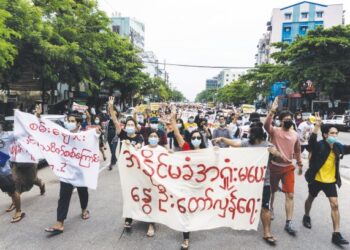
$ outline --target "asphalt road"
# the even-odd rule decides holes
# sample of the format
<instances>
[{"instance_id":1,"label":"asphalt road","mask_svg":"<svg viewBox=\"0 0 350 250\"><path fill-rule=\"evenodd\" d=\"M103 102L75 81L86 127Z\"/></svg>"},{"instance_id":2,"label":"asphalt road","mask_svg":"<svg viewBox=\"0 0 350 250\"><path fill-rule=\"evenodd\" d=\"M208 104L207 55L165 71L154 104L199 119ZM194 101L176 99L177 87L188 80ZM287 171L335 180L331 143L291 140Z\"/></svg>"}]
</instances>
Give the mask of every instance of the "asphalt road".
<instances>
[{"instance_id":1,"label":"asphalt road","mask_svg":"<svg viewBox=\"0 0 350 250\"><path fill-rule=\"evenodd\" d=\"M43 229L55 223L59 188L59 183L57 179L48 168L39 171L39 175L46 183L47 193L43 196L39 196L39 190L36 186L29 192L22 194L22 209L27 215L22 221L16 224L10 224L11 214L4 212L11 200L4 193L0 193L0 250L5 249L73 249L129 249L179 249L182 241L182 233L170 229L162 225L156 225L156 235L152 239L146 236L147 224L140 222L134 223L131 233L123 232L122 202L120 182L117 168L110 172L104 168L106 164L102 162L98 190L89 190L89 209L91 213L91 218L84 222L80 217L80 206L77 193L73 194L69 213L65 225L65 233L49 239ZM295 225L298 231L297 237L290 237L283 229L285 221L284 204L284 196L281 192L277 194L275 204L275 219L272 224L272 231L278 242L277 246L272 248L277 249L339 249L331 243L332 225L330 215L330 207L327 198L322 194L315 200L311 214L313 225L313 230L305 229L301 223L303 212L304 201L307 195L307 185L303 176L297 176L296 181L295 208ZM262 239L262 229L260 224L258 231L234 231L228 228L222 228L213 230L193 232L191 236L191 249L271 249ZM349 196L350 190L350 156L346 156L341 163L345 182L339 191L339 201L341 217L341 231L346 239L350 240L350 201ZM341 133L338 140L350 145L350 133ZM349 181L345 181L347 177Z\"/></svg>"}]
</instances>

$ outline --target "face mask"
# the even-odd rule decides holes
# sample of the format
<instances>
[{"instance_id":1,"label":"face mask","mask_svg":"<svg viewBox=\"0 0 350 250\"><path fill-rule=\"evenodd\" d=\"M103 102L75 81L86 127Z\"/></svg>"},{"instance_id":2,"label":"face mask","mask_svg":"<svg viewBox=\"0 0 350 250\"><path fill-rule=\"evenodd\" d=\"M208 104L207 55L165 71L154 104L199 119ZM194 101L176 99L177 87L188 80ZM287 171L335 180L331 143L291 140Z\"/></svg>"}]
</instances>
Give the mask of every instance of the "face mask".
<instances>
[{"instance_id":1,"label":"face mask","mask_svg":"<svg viewBox=\"0 0 350 250\"><path fill-rule=\"evenodd\" d=\"M99 124L100 122L100 120L99 119L95 119L95 124Z\"/></svg>"},{"instance_id":2,"label":"face mask","mask_svg":"<svg viewBox=\"0 0 350 250\"><path fill-rule=\"evenodd\" d=\"M225 127L226 124L224 123L220 123L220 127Z\"/></svg>"},{"instance_id":3,"label":"face mask","mask_svg":"<svg viewBox=\"0 0 350 250\"><path fill-rule=\"evenodd\" d=\"M333 144L337 142L337 138L332 136L328 136L330 137L327 137L326 141L330 144Z\"/></svg>"},{"instance_id":4,"label":"face mask","mask_svg":"<svg viewBox=\"0 0 350 250\"><path fill-rule=\"evenodd\" d=\"M288 129L290 129L293 124L293 121L291 120L286 120L288 121L284 121L283 124L283 128Z\"/></svg>"},{"instance_id":5,"label":"face mask","mask_svg":"<svg viewBox=\"0 0 350 250\"><path fill-rule=\"evenodd\" d=\"M159 140L158 138L154 137L150 137L148 140L150 145L154 146L158 144Z\"/></svg>"},{"instance_id":6,"label":"face mask","mask_svg":"<svg viewBox=\"0 0 350 250\"><path fill-rule=\"evenodd\" d=\"M279 127L281 124L280 120L275 120L275 126Z\"/></svg>"},{"instance_id":7,"label":"face mask","mask_svg":"<svg viewBox=\"0 0 350 250\"><path fill-rule=\"evenodd\" d=\"M77 126L76 123L72 122L65 122L64 125L67 130L71 131L75 130Z\"/></svg>"},{"instance_id":8,"label":"face mask","mask_svg":"<svg viewBox=\"0 0 350 250\"><path fill-rule=\"evenodd\" d=\"M86 119L86 115L82 115L82 118L85 119Z\"/></svg>"},{"instance_id":9,"label":"face mask","mask_svg":"<svg viewBox=\"0 0 350 250\"><path fill-rule=\"evenodd\" d=\"M190 123L193 123L194 121L194 119L192 118L190 119L188 119L189 124Z\"/></svg>"},{"instance_id":10,"label":"face mask","mask_svg":"<svg viewBox=\"0 0 350 250\"><path fill-rule=\"evenodd\" d=\"M300 119L301 117L302 116L297 116L297 119Z\"/></svg>"},{"instance_id":11,"label":"face mask","mask_svg":"<svg viewBox=\"0 0 350 250\"><path fill-rule=\"evenodd\" d=\"M156 130L158 129L158 124L156 123L157 124L151 123L150 125L151 129Z\"/></svg>"},{"instance_id":12,"label":"face mask","mask_svg":"<svg viewBox=\"0 0 350 250\"><path fill-rule=\"evenodd\" d=\"M135 132L135 128L133 127L126 127L125 130L128 135L134 134Z\"/></svg>"},{"instance_id":13,"label":"face mask","mask_svg":"<svg viewBox=\"0 0 350 250\"><path fill-rule=\"evenodd\" d=\"M178 129L179 128L182 128L182 124L177 124Z\"/></svg>"},{"instance_id":14,"label":"face mask","mask_svg":"<svg viewBox=\"0 0 350 250\"><path fill-rule=\"evenodd\" d=\"M102 110L102 113L106 114L108 112L106 110Z\"/></svg>"},{"instance_id":15,"label":"face mask","mask_svg":"<svg viewBox=\"0 0 350 250\"><path fill-rule=\"evenodd\" d=\"M190 133L194 131L196 129L193 127L188 127L188 130Z\"/></svg>"},{"instance_id":16,"label":"face mask","mask_svg":"<svg viewBox=\"0 0 350 250\"><path fill-rule=\"evenodd\" d=\"M192 139L191 141L192 145L196 148L200 146L201 142L201 140L197 139Z\"/></svg>"}]
</instances>

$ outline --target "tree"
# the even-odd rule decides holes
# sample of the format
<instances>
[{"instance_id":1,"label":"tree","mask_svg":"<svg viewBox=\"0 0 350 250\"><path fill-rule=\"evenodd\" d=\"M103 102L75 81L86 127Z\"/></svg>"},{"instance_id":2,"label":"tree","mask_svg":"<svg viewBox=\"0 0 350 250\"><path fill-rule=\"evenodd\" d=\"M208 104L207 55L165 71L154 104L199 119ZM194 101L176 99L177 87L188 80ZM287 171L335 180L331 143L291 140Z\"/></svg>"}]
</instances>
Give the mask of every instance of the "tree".
<instances>
[{"instance_id":1,"label":"tree","mask_svg":"<svg viewBox=\"0 0 350 250\"><path fill-rule=\"evenodd\" d=\"M6 23L7 20L12 17L10 13L9 12L5 10L7 5L7 0L0 0L0 73L3 69L7 68L13 64L14 59L17 54L17 50L15 46L11 42L11 38L15 37L19 37L19 34L12 29L7 26Z\"/></svg>"},{"instance_id":2,"label":"tree","mask_svg":"<svg viewBox=\"0 0 350 250\"><path fill-rule=\"evenodd\" d=\"M272 56L278 63L281 63L285 66L283 72L284 75L294 88L300 88L300 85L310 79L319 91L325 91L329 96L331 100L338 98L345 94L350 94L350 25L346 26L337 26L327 29L319 27L317 29L309 31L306 36L297 38L294 42L289 45L281 43L276 44L276 47L284 49L279 52L275 52Z\"/></svg>"},{"instance_id":3,"label":"tree","mask_svg":"<svg viewBox=\"0 0 350 250\"><path fill-rule=\"evenodd\" d=\"M201 103L210 102L214 102L216 101L217 89L206 89L197 94L196 98L195 99L196 102L203 102Z\"/></svg>"},{"instance_id":4,"label":"tree","mask_svg":"<svg viewBox=\"0 0 350 250\"><path fill-rule=\"evenodd\" d=\"M233 103L237 105L241 104L242 102L249 103L253 102L254 99L253 94L251 91L251 88L248 83L239 79L231 83L226 85L218 90L218 92L217 97L218 101L225 103Z\"/></svg>"}]
</instances>

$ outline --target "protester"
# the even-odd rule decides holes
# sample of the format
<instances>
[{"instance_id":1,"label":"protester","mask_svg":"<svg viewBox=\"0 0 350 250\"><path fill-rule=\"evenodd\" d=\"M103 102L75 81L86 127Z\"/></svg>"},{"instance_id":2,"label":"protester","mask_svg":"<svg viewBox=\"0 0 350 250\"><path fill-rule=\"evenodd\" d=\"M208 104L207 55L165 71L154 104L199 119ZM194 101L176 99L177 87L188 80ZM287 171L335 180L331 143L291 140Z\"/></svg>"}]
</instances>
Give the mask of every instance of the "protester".
<instances>
[{"instance_id":1,"label":"protester","mask_svg":"<svg viewBox=\"0 0 350 250\"><path fill-rule=\"evenodd\" d=\"M198 131L202 134L205 144L207 148L210 144L209 143L211 139L212 141L212 134L210 128L208 126L208 121L204 118L199 118L198 124L199 122Z\"/></svg>"},{"instance_id":2,"label":"protester","mask_svg":"<svg viewBox=\"0 0 350 250\"><path fill-rule=\"evenodd\" d=\"M217 138L222 137L229 139L233 138L231 136L230 130L227 128L225 118L222 114L219 118L219 128L215 129L213 132L213 139ZM216 141L216 142L214 145L220 146L218 147L223 148L227 147L229 146L222 141Z\"/></svg>"},{"instance_id":3,"label":"protester","mask_svg":"<svg viewBox=\"0 0 350 250\"><path fill-rule=\"evenodd\" d=\"M190 116L188 119L188 120L185 124L185 128L184 126L185 130L186 130L190 133L192 133L192 131L196 130L198 127L197 122L196 124L194 116Z\"/></svg>"},{"instance_id":4,"label":"protester","mask_svg":"<svg viewBox=\"0 0 350 250\"><path fill-rule=\"evenodd\" d=\"M182 150L182 151L195 150L206 148L204 140L202 135L199 131L195 130L190 133L191 138L190 142L185 141L180 132L176 124L176 116L175 111L172 115L171 120L172 125L174 129L174 134L179 146ZM181 246L181 249L184 250L189 249L189 239L190 233L188 232L183 232L183 236L184 240Z\"/></svg>"},{"instance_id":5,"label":"protester","mask_svg":"<svg viewBox=\"0 0 350 250\"><path fill-rule=\"evenodd\" d=\"M303 122L302 115L300 112L296 112L294 115L294 120L296 127L300 127L298 126Z\"/></svg>"},{"instance_id":6,"label":"protester","mask_svg":"<svg viewBox=\"0 0 350 250\"><path fill-rule=\"evenodd\" d=\"M138 125L136 121L132 118L128 118L126 121L126 124L123 130L120 123L120 122L117 117L115 112L113 112L114 108L114 97L109 97L108 108L111 115L111 120L112 120L115 127L116 133L119 138L121 144L124 140L127 144L131 145L137 149L141 148L144 141L143 136L136 132L138 132ZM124 226L126 229L130 229L131 227L132 222L132 218L127 218L126 217Z\"/></svg>"},{"instance_id":7,"label":"protester","mask_svg":"<svg viewBox=\"0 0 350 250\"><path fill-rule=\"evenodd\" d=\"M66 220L69 208L70 202L74 187L72 184L65 182L62 179L60 182L60 191L58 204L57 211L57 222L51 227L45 229L46 232L53 236L59 234L63 233L64 229L64 221ZM81 219L86 220L90 218L90 213L88 209L87 210L89 195L87 187L79 186L81 187L76 187L78 192L80 202L81 210ZM68 115L67 123L65 121L65 128L72 133L76 133L80 132L82 119L79 113L72 113Z\"/></svg>"},{"instance_id":8,"label":"protester","mask_svg":"<svg viewBox=\"0 0 350 250\"><path fill-rule=\"evenodd\" d=\"M116 129L114 124L110 117L113 115L117 117L119 117L119 113L115 105L114 106L113 104L112 109L108 109L109 119L110 119L108 122L106 131L107 133L106 138L107 136L107 141L110 149L111 155L111 159L110 164L108 168L110 170L112 170L117 161L116 154L116 150L118 142L118 137L116 133Z\"/></svg>"},{"instance_id":9,"label":"protester","mask_svg":"<svg viewBox=\"0 0 350 250\"><path fill-rule=\"evenodd\" d=\"M289 234L294 236L296 235L296 231L292 223L294 204L294 173L293 158L296 158L299 169L299 174L302 174L302 164L300 154L300 144L297 132L292 129L293 122L292 115L289 111L284 111L280 113L281 127L276 127L272 126L272 116L276 113L278 106L278 98L276 98L273 103L270 111L265 121L264 126L265 130L269 133L272 143L280 153L281 156L273 157L271 161L271 190L274 194L278 189L278 185L281 180L282 182L282 190L285 194L285 202L286 220L285 229Z\"/></svg>"},{"instance_id":10,"label":"protester","mask_svg":"<svg viewBox=\"0 0 350 250\"><path fill-rule=\"evenodd\" d=\"M331 208L331 215L333 226L332 242L337 245L346 245L350 243L343 238L339 231L340 227L340 216L338 206L338 198L336 185L339 189L341 185L341 180L339 168L339 160L346 154L350 154L350 145L344 145L337 141L338 132L337 128L331 125L321 125L321 117L316 113L316 121L314 129L309 139L309 147L311 151L311 158L309 162L309 168L305 174L308 183L309 195L305 202L305 214L303 218L303 225L307 228L311 229L311 223L310 212L312 204L320 191L323 191L329 200ZM320 129L320 126L323 140L317 141L317 135Z\"/></svg>"},{"instance_id":11,"label":"protester","mask_svg":"<svg viewBox=\"0 0 350 250\"><path fill-rule=\"evenodd\" d=\"M235 147L269 147L268 150L272 154L278 157L279 153L275 147L271 147L272 145L266 141L266 134L263 129L263 124L260 122L255 122L250 125L249 138L248 140L243 140L239 141L220 137L213 140L217 141L221 141L230 146ZM270 169L268 164L266 171L263 191L262 200L261 220L263 225L263 238L268 244L272 245L276 245L276 240L271 234L271 215L269 206L271 193L270 184Z\"/></svg>"},{"instance_id":12,"label":"protester","mask_svg":"<svg viewBox=\"0 0 350 250\"><path fill-rule=\"evenodd\" d=\"M304 150L309 151L308 142L310 136L313 130L315 121L315 117L314 116L310 116L307 121L304 121L299 124L297 131L299 135L301 146L301 152L303 155Z\"/></svg>"},{"instance_id":13,"label":"protester","mask_svg":"<svg viewBox=\"0 0 350 250\"><path fill-rule=\"evenodd\" d=\"M16 191L15 184L12 176L9 159L10 158L9 153L10 146L15 140L15 136L14 138L13 132L6 131L4 120L0 124L0 189L11 197L12 203L6 212L10 212L16 209L11 221L13 223L18 222L24 218L25 213L21 211L21 205L20 192Z\"/></svg>"},{"instance_id":14,"label":"protester","mask_svg":"<svg viewBox=\"0 0 350 250\"><path fill-rule=\"evenodd\" d=\"M231 117L230 115L231 120L229 124L228 123L228 128L230 132L230 137L233 139L238 139L240 134L240 129L238 124L238 120L240 116L240 114L238 111L235 113L231 114Z\"/></svg>"},{"instance_id":15,"label":"protester","mask_svg":"<svg viewBox=\"0 0 350 250\"><path fill-rule=\"evenodd\" d=\"M101 124L101 117L96 115L92 126L90 127L95 128L97 128L99 132L100 136L99 137L99 144L100 152L101 152L103 157L103 161L107 161L105 160L107 159L105 153L106 147L104 143L104 139L103 139L105 132L104 134L104 130Z\"/></svg>"},{"instance_id":16,"label":"protester","mask_svg":"<svg viewBox=\"0 0 350 250\"><path fill-rule=\"evenodd\" d=\"M165 147L168 148L168 146L167 135L165 131L161 129L159 129L159 121L158 117L151 117L149 120L149 127L143 126L142 125L140 129L140 133L143 137L146 145L148 144L148 135L153 131L157 133L160 139L159 144L160 145Z\"/></svg>"}]
</instances>

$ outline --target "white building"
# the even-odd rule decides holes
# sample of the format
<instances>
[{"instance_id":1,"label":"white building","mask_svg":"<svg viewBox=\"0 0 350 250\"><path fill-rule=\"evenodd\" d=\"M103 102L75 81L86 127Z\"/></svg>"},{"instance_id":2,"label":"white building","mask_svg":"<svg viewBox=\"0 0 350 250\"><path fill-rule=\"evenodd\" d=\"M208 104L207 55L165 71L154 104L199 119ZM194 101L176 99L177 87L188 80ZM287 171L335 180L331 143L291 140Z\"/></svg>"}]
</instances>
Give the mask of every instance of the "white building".
<instances>
[{"instance_id":1,"label":"white building","mask_svg":"<svg viewBox=\"0 0 350 250\"><path fill-rule=\"evenodd\" d=\"M271 20L267 24L267 31L259 41L258 48L258 53L256 56L257 64L265 63L270 61L269 55L274 52L277 52L275 48L271 47L271 43L282 42L286 42L291 43L298 36L305 36L308 30L312 30L320 26L327 28L338 25L344 25L344 17L343 4L338 4L328 5L310 2L308 1L304 1L286 7L273 9Z\"/></svg>"},{"instance_id":2,"label":"white building","mask_svg":"<svg viewBox=\"0 0 350 250\"><path fill-rule=\"evenodd\" d=\"M126 37L130 39L131 43L133 43L135 47L136 47L142 51L144 50L145 44L145 25L142 23L133 18L127 17L121 17L120 14L116 14L118 15L111 18L112 24L112 31L117 33L124 37Z\"/></svg>"},{"instance_id":3,"label":"white building","mask_svg":"<svg viewBox=\"0 0 350 250\"><path fill-rule=\"evenodd\" d=\"M221 87L222 87L236 80L238 80L238 78L246 73L246 71L244 70L239 70L223 69L219 74L217 78L218 80L218 86Z\"/></svg>"},{"instance_id":4,"label":"white building","mask_svg":"<svg viewBox=\"0 0 350 250\"><path fill-rule=\"evenodd\" d=\"M143 70L144 72L149 74L152 77L164 77L164 73L159 64L159 62L154 52L152 51L145 51L140 54L140 55L144 63L145 67Z\"/></svg>"}]
</instances>

